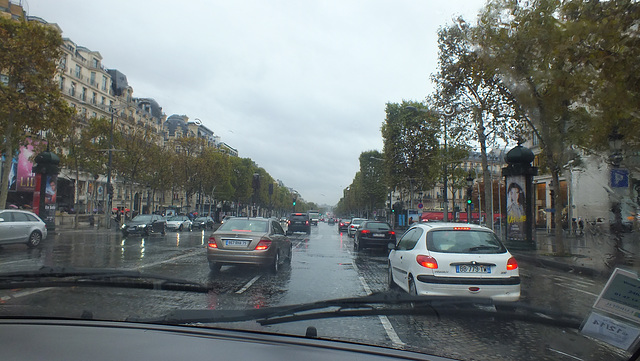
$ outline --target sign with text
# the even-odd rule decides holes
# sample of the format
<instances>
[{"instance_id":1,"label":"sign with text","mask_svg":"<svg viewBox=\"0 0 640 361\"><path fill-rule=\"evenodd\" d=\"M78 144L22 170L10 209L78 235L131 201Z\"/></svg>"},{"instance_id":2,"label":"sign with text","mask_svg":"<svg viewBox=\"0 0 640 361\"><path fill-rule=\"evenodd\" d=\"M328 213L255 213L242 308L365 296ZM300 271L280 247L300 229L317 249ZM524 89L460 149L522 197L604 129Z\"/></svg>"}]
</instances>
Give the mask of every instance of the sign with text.
<instances>
[{"instance_id":1,"label":"sign with text","mask_svg":"<svg viewBox=\"0 0 640 361\"><path fill-rule=\"evenodd\" d=\"M634 322L640 324L640 280L636 273L616 268L595 303L593 308L619 316Z\"/></svg>"},{"instance_id":2,"label":"sign with text","mask_svg":"<svg viewBox=\"0 0 640 361\"><path fill-rule=\"evenodd\" d=\"M622 349L629 350L634 344L637 339L640 335L640 328L634 326L630 324L618 321L610 317L594 312L592 312L587 320L582 327L581 332L586 335L596 338Z\"/></svg>"}]
</instances>

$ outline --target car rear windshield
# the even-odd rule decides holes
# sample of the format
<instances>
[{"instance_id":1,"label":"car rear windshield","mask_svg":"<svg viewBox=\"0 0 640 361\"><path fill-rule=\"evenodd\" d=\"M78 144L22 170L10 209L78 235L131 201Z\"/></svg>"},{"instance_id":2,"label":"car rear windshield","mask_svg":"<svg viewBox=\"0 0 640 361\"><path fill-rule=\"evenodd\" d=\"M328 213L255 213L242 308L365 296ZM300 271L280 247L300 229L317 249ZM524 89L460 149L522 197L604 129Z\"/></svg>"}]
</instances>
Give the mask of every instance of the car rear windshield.
<instances>
[{"instance_id":1,"label":"car rear windshield","mask_svg":"<svg viewBox=\"0 0 640 361\"><path fill-rule=\"evenodd\" d=\"M297 221L304 221L308 220L308 216L306 215L291 215L290 218L290 220Z\"/></svg>"},{"instance_id":2,"label":"car rear windshield","mask_svg":"<svg viewBox=\"0 0 640 361\"><path fill-rule=\"evenodd\" d=\"M268 231L268 222L265 220L261 220L237 218L233 218L226 221L223 225L218 228L218 231L245 232L250 232L263 233Z\"/></svg>"},{"instance_id":3,"label":"car rear windshield","mask_svg":"<svg viewBox=\"0 0 640 361\"><path fill-rule=\"evenodd\" d=\"M391 230L391 226L386 223L376 222L369 222L363 225L367 230L368 229L373 230L386 231Z\"/></svg>"},{"instance_id":4,"label":"car rear windshield","mask_svg":"<svg viewBox=\"0 0 640 361\"><path fill-rule=\"evenodd\" d=\"M366 220L362 219L353 219L351 222L351 224L358 225L364 222Z\"/></svg>"},{"instance_id":5,"label":"car rear windshield","mask_svg":"<svg viewBox=\"0 0 640 361\"><path fill-rule=\"evenodd\" d=\"M463 253L486 254L503 253L507 251L495 234L489 231L471 230L438 230L429 232L427 236L427 247L430 251L446 253Z\"/></svg>"},{"instance_id":6,"label":"car rear windshield","mask_svg":"<svg viewBox=\"0 0 640 361\"><path fill-rule=\"evenodd\" d=\"M147 222L151 221L152 218L151 215L139 215L135 217L134 216L133 221L140 222Z\"/></svg>"}]
</instances>

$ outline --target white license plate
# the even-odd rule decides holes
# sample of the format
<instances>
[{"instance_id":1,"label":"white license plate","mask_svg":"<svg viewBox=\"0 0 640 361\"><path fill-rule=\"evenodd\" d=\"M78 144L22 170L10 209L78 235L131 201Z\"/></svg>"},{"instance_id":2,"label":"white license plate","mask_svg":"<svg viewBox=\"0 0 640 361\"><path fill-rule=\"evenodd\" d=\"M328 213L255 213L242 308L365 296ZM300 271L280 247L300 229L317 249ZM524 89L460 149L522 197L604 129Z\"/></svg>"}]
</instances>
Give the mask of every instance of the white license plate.
<instances>
[{"instance_id":1,"label":"white license plate","mask_svg":"<svg viewBox=\"0 0 640 361\"><path fill-rule=\"evenodd\" d=\"M479 265L460 265L456 266L456 272L459 273L491 273L491 269L489 266Z\"/></svg>"},{"instance_id":2,"label":"white license plate","mask_svg":"<svg viewBox=\"0 0 640 361\"><path fill-rule=\"evenodd\" d=\"M385 237L385 234L373 234L373 237L379 237L381 238Z\"/></svg>"},{"instance_id":3,"label":"white license plate","mask_svg":"<svg viewBox=\"0 0 640 361\"><path fill-rule=\"evenodd\" d=\"M249 243L249 241L233 240L225 240L225 245L228 246L235 246L246 247Z\"/></svg>"}]
</instances>

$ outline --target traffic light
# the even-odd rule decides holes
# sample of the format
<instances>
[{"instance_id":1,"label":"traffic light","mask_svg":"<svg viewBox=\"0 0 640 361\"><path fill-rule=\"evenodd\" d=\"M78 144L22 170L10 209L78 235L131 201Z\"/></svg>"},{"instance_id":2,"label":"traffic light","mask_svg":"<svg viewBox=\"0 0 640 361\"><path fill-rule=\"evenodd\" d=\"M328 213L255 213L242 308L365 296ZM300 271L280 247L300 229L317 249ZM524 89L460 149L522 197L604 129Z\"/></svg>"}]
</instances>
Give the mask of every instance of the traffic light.
<instances>
[{"instance_id":1,"label":"traffic light","mask_svg":"<svg viewBox=\"0 0 640 361\"><path fill-rule=\"evenodd\" d=\"M293 198L292 201L293 206L297 205L296 204L296 198Z\"/></svg>"},{"instance_id":2,"label":"traffic light","mask_svg":"<svg viewBox=\"0 0 640 361\"><path fill-rule=\"evenodd\" d=\"M473 201L469 198L468 200L467 198L467 204L471 204L472 202Z\"/></svg>"}]
</instances>

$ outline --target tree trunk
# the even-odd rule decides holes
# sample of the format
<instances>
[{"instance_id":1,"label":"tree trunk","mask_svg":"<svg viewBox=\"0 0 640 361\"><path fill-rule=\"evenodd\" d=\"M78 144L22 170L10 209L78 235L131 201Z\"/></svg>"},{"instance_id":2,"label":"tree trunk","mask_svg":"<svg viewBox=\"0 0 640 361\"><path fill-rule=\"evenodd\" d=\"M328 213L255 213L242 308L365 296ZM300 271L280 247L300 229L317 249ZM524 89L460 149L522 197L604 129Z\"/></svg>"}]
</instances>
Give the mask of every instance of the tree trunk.
<instances>
[{"instance_id":1,"label":"tree trunk","mask_svg":"<svg viewBox=\"0 0 640 361\"><path fill-rule=\"evenodd\" d=\"M481 154L481 158L484 188L484 207L486 215L485 224L493 230L493 223L492 194L491 176L488 167L487 153L485 129L483 124L482 113L482 109L476 109L476 120L478 140L480 145ZM480 220L483 214L479 214Z\"/></svg>"},{"instance_id":2,"label":"tree trunk","mask_svg":"<svg viewBox=\"0 0 640 361\"><path fill-rule=\"evenodd\" d=\"M5 209L8 195L9 181L9 175L11 168L13 159L14 149L13 141L14 121L13 111L10 111L7 125L4 131L5 145L3 151L5 157L5 161L2 167L2 179L0 183L0 209Z\"/></svg>"}]
</instances>

